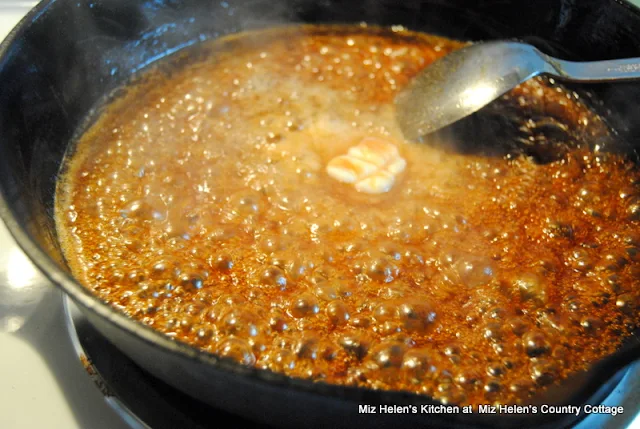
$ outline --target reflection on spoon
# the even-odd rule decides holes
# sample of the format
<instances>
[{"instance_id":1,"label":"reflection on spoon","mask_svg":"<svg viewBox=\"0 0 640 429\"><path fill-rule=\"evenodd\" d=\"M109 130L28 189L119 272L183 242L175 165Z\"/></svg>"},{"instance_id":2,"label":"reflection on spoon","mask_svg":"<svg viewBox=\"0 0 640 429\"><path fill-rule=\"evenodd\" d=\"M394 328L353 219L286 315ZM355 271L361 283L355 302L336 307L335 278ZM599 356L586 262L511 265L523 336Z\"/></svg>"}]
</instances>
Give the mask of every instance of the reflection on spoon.
<instances>
[{"instance_id":1,"label":"reflection on spoon","mask_svg":"<svg viewBox=\"0 0 640 429\"><path fill-rule=\"evenodd\" d=\"M573 62L558 59L545 54L528 44L503 41L493 41L471 45L453 52L436 61L425 69L396 97L397 119L405 138L414 140L453 123L475 112L523 82L538 75L545 74L569 81L590 82L616 81L640 78L640 58L635 58L590 62Z\"/></svg>"}]
</instances>

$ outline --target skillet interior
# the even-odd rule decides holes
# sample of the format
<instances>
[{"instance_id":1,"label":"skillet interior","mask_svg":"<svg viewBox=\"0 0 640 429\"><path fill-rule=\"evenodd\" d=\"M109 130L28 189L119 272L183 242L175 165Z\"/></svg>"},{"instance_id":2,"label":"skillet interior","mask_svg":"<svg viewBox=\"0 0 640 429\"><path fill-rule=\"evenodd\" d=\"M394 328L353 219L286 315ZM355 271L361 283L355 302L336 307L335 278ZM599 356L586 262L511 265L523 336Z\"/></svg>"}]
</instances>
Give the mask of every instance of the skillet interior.
<instances>
[{"instance_id":1,"label":"skillet interior","mask_svg":"<svg viewBox=\"0 0 640 429\"><path fill-rule=\"evenodd\" d=\"M67 144L92 107L145 65L182 47L229 32L286 22L368 22L382 25L403 24L409 28L467 40L511 38L525 39L552 54L569 59L595 60L640 55L640 13L629 5L608 0L518 2L443 0L421 1L366 0L355 4L347 1L249 0L213 4L207 1L111 1L81 3L58 1L42 3L2 45L0 68L0 186L3 195L0 212L22 247L44 272L76 300L91 320L114 343L152 373L205 402L257 419L288 425L347 426L364 423L379 426L409 422L425 425L425 415L379 416L358 416L356 403L429 403L423 398L392 392L374 392L294 381L262 371L249 370L170 341L102 305L70 278L55 237L52 213L56 178ZM633 150L640 142L640 121L635 121L633 103L640 95L640 85L632 83L588 87L602 104L599 109ZM429 424L440 426L475 422L479 427L547 425L555 427L571 418L563 415L501 416L430 415ZM635 355L639 343L637 334L624 349L583 379L584 385L573 398L560 390L558 403L578 404L587 401L612 374Z\"/></svg>"}]
</instances>

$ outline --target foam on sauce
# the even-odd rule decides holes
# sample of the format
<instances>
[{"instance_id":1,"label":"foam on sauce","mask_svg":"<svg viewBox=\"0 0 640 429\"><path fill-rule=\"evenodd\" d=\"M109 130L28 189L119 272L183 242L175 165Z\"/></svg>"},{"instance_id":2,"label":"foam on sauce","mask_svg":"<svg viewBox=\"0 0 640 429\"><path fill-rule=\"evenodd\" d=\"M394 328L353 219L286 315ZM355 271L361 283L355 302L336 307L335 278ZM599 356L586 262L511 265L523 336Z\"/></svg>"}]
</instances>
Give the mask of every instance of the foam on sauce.
<instances>
[{"instance_id":1,"label":"foam on sauce","mask_svg":"<svg viewBox=\"0 0 640 429\"><path fill-rule=\"evenodd\" d=\"M176 57L180 67L152 71L113 102L79 140L57 192L57 226L71 270L84 285L115 308L173 338L248 365L315 380L380 389L399 389L430 395L446 403L526 402L535 392L615 350L638 323L638 300L640 192L638 172L621 156L592 152L584 141L557 161L539 165L524 156L502 158L463 154L405 141L395 124L392 100L397 91L432 60L462 45L458 42L414 33L351 27L308 27L245 34L203 46L191 57ZM337 180L329 171L331 162L371 137L394 147L405 165L382 192L367 193L353 186L358 180ZM515 103L552 109L587 139L601 123L577 98L541 80L533 80L509 95Z\"/></svg>"}]
</instances>

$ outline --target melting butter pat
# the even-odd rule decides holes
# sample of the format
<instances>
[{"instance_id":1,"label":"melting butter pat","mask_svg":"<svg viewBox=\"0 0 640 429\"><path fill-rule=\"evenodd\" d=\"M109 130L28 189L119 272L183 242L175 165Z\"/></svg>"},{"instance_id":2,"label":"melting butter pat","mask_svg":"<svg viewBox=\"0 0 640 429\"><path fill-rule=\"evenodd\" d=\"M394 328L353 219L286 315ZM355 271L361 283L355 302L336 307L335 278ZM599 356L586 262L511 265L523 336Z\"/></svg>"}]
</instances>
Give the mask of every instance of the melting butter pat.
<instances>
[{"instance_id":1,"label":"melting butter pat","mask_svg":"<svg viewBox=\"0 0 640 429\"><path fill-rule=\"evenodd\" d=\"M356 191L371 194L377 194L388 192L393 186L397 175L404 171L407 162L401 157L396 145L387 141L378 138L368 137L361 140L359 144L350 148L346 155L341 155L334 158L328 163L326 170L330 177L344 183L353 184Z\"/></svg>"}]
</instances>

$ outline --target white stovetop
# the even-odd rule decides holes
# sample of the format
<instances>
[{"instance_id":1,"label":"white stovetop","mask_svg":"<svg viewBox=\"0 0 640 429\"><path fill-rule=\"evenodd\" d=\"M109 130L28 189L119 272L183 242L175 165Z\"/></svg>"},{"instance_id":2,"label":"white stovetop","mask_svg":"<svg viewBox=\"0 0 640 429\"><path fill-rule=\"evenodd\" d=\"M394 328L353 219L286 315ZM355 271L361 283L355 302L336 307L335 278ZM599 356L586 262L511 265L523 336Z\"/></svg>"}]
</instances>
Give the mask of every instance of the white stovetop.
<instances>
[{"instance_id":1,"label":"white stovetop","mask_svg":"<svg viewBox=\"0 0 640 429\"><path fill-rule=\"evenodd\" d=\"M62 294L43 277L17 247L0 220L0 429L38 428L57 429L124 429L129 427L105 401L103 396L88 376L77 358L66 330L62 305ZM19 20L37 2L25 1L0 0L0 39L4 38ZM640 426L639 417L628 427ZM640 0L632 0L638 5Z\"/></svg>"},{"instance_id":2,"label":"white stovetop","mask_svg":"<svg viewBox=\"0 0 640 429\"><path fill-rule=\"evenodd\" d=\"M5 429L124 429L130 427L106 404L103 396L90 379L76 356L67 333L62 311L62 295L58 289L48 283L17 247L0 220L0 428ZM21 18L37 2L31 1L12 1L0 0L0 40L4 38ZM13 284L13 289L6 288L7 283Z\"/></svg>"},{"instance_id":3,"label":"white stovetop","mask_svg":"<svg viewBox=\"0 0 640 429\"><path fill-rule=\"evenodd\" d=\"M0 309L0 429L36 428L59 429L124 429L129 427L107 404L104 397L91 380L78 359L67 333L62 304L62 295L58 289L48 283L13 242L4 225L0 223Z\"/></svg>"}]
</instances>

